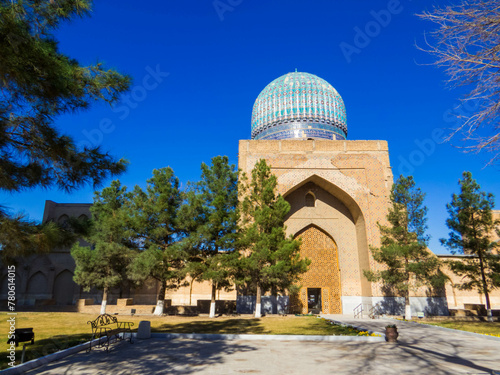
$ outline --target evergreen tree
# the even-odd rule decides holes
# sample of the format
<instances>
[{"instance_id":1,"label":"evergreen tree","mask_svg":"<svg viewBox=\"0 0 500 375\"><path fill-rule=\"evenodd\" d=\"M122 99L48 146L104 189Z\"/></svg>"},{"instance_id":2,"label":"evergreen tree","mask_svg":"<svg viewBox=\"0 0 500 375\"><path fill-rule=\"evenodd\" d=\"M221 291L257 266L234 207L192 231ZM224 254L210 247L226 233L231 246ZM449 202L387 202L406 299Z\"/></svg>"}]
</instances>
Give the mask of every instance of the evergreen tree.
<instances>
[{"instance_id":1,"label":"evergreen tree","mask_svg":"<svg viewBox=\"0 0 500 375\"><path fill-rule=\"evenodd\" d=\"M243 283L256 289L256 304L255 317L261 317L261 294L271 290L283 292L297 282L300 275L306 271L310 261L306 259L300 259L300 241L286 236L284 221L290 209L289 203L280 195L276 193L277 179L264 159L260 159L252 170L252 178L250 182L243 176L241 213L242 221L241 247L247 250L242 252L238 265L239 271L237 283Z\"/></svg>"},{"instance_id":2,"label":"evergreen tree","mask_svg":"<svg viewBox=\"0 0 500 375\"><path fill-rule=\"evenodd\" d=\"M64 223L57 223L53 221L48 221L41 224L27 219L24 215L20 214L12 216L3 216L0 212L0 258L3 264L16 264L21 257L27 257L34 254L47 253L56 248L66 248L70 247L81 237L88 234L90 226L90 220L71 217Z\"/></svg>"},{"instance_id":3,"label":"evergreen tree","mask_svg":"<svg viewBox=\"0 0 500 375\"><path fill-rule=\"evenodd\" d=\"M185 244L191 249L192 253L189 275L194 279L209 281L212 286L210 310L210 317L215 317L216 291L223 289L229 290L232 285L230 278L231 274L230 265L233 258L238 255L235 251L236 245L239 214L237 209L238 201L238 173L233 165L229 165L227 156L218 156L213 158L211 167L202 162L201 168L202 172L201 181L196 184L195 189L188 197L188 204L184 206L182 223L191 223L191 228L187 228L190 233L186 239Z\"/></svg>"},{"instance_id":4,"label":"evergreen tree","mask_svg":"<svg viewBox=\"0 0 500 375\"><path fill-rule=\"evenodd\" d=\"M469 256L457 261L449 262L450 267L455 274L463 277L463 282L459 285L459 289L468 290L474 289L485 296L488 320L493 321L489 294L494 289L500 287L500 255L494 250L499 248L500 244L492 239L493 232L500 226L500 221L493 221L492 212L494 205L494 197L491 193L487 193L482 191L470 172L464 172L462 180L459 180L460 194L453 194L451 203L446 206L449 216L446 223L451 232L448 239L441 239L442 243L450 249L454 254L458 252Z\"/></svg>"},{"instance_id":5,"label":"evergreen tree","mask_svg":"<svg viewBox=\"0 0 500 375\"><path fill-rule=\"evenodd\" d=\"M133 245L128 238L123 207L126 201L126 188L121 186L120 181L113 181L110 187L105 188L100 192L95 193L93 205L90 209L92 214L92 225L89 235L84 237L88 245L75 244L70 252L76 263L74 281L88 291L93 287L103 291L103 295L101 307L101 315L106 312L107 299L110 289L118 286L127 280L126 271L133 254L131 249Z\"/></svg>"},{"instance_id":6,"label":"evergreen tree","mask_svg":"<svg viewBox=\"0 0 500 375\"><path fill-rule=\"evenodd\" d=\"M88 15L92 4L91 0L60 0L56 1L0 1L0 123L0 191L17 192L36 187L48 187L54 185L69 192L90 181L97 186L110 176L122 173L126 165L125 160L117 160L97 147L79 149L70 136L61 133L53 124L58 116L87 109L96 101L115 102L130 85L130 78L114 71L105 69L101 63L89 66L82 66L75 60L58 51L58 44L52 33L63 22ZM5 209L0 208L0 248L9 250L12 255L25 255L32 249L42 249L53 242L56 233L54 225L39 226L18 216L10 216Z\"/></svg>"},{"instance_id":7,"label":"evergreen tree","mask_svg":"<svg viewBox=\"0 0 500 375\"><path fill-rule=\"evenodd\" d=\"M439 269L440 263L437 257L432 254L427 248L429 237L424 234L427 228L426 221L427 208L423 204L425 195L420 189L415 187L415 183L412 176L406 177L400 176L392 188L390 198L392 204L387 215L388 227L378 224L381 234L381 246L377 248L371 247L373 257L377 262L383 265L383 269L379 271L364 270L365 277L372 282L382 282L385 288L405 298L405 315L406 319L411 319L410 292L418 289L423 286L429 286L435 288L442 288L446 281L446 277Z\"/></svg>"},{"instance_id":8,"label":"evergreen tree","mask_svg":"<svg viewBox=\"0 0 500 375\"><path fill-rule=\"evenodd\" d=\"M181 246L181 240L186 236L179 222L179 211L184 198L179 186L179 181L170 167L153 170L153 177L147 181L147 187L145 191L137 185L130 197L131 201L128 210L128 216L130 220L132 229L131 234L141 250L130 266L130 274L133 279L141 281L151 277L161 283L157 298L157 304L154 315L163 315L165 305L164 303L166 290L177 288L183 284L186 272L186 255Z\"/></svg>"}]
</instances>

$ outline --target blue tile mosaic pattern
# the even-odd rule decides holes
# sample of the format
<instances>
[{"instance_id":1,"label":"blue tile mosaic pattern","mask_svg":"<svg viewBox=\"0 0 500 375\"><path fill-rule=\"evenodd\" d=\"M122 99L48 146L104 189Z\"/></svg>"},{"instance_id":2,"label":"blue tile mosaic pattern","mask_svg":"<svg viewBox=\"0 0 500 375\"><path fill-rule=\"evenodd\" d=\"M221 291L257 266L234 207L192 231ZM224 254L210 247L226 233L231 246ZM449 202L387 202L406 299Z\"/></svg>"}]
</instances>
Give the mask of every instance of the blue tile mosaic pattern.
<instances>
[{"instance_id":1,"label":"blue tile mosaic pattern","mask_svg":"<svg viewBox=\"0 0 500 375\"><path fill-rule=\"evenodd\" d=\"M326 81L312 74L301 72L293 72L284 75L271 82L259 95L254 104L252 116L252 139L276 139L317 138L342 140L347 138L347 127L345 106L341 97L335 89Z\"/></svg>"}]
</instances>

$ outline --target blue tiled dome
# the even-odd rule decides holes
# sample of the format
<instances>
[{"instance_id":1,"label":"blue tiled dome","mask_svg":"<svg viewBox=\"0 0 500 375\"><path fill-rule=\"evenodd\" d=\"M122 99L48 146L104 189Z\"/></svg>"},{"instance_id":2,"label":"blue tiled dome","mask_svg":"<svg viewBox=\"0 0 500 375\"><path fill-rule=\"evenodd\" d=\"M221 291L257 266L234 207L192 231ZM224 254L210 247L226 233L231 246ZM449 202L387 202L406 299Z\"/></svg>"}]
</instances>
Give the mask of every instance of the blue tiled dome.
<instances>
[{"instance_id":1,"label":"blue tiled dome","mask_svg":"<svg viewBox=\"0 0 500 375\"><path fill-rule=\"evenodd\" d=\"M279 77L266 86L256 99L252 114L252 139L293 139L316 138L334 140L346 140L347 133L346 112L342 98L335 89L326 81L312 74L300 72L292 72Z\"/></svg>"}]
</instances>

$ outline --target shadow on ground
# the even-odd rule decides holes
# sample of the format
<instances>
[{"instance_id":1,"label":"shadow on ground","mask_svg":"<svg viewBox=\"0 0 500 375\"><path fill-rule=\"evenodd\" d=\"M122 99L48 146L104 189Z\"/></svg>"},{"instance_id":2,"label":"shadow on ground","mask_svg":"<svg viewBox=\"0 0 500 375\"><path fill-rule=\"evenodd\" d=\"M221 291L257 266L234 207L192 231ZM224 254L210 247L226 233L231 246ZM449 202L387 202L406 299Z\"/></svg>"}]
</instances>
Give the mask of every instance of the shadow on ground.
<instances>
[{"instance_id":1,"label":"shadow on ground","mask_svg":"<svg viewBox=\"0 0 500 375\"><path fill-rule=\"evenodd\" d=\"M428 325L402 322L397 322L399 337L397 344L386 343L381 345L360 345L352 343L346 344L343 349L348 351L348 357L353 360L350 370L353 373L378 373L385 367L388 373L443 374L491 374L495 371L500 370L500 343L479 337L474 337L451 331L447 332ZM378 322L377 320L365 321L357 321L350 320L349 323L356 323L363 327L380 331L383 326L391 321Z\"/></svg>"},{"instance_id":2,"label":"shadow on ground","mask_svg":"<svg viewBox=\"0 0 500 375\"><path fill-rule=\"evenodd\" d=\"M401 344L392 345L388 343L366 344L349 343L336 348L335 353L324 360L330 362L343 360L348 362L339 368L339 373L366 374L422 374L445 375L468 374L492 374L494 370L499 368L492 363L482 365L481 361L472 361L461 357L457 354L449 354L433 349L426 349L417 346ZM457 350L456 345L448 344L446 350ZM345 352L340 355L338 351Z\"/></svg>"},{"instance_id":3,"label":"shadow on ground","mask_svg":"<svg viewBox=\"0 0 500 375\"><path fill-rule=\"evenodd\" d=\"M38 340L35 333L35 341L33 345L28 342L26 343L20 343L16 350L16 365L20 363L22 354L23 344L28 344L26 347L25 358L25 362L38 358L87 342L91 338L91 334L62 335L58 335L47 338L46 339ZM7 351L2 351L0 354L0 364L1 368L7 368L10 361L7 357Z\"/></svg>"},{"instance_id":4,"label":"shadow on ground","mask_svg":"<svg viewBox=\"0 0 500 375\"><path fill-rule=\"evenodd\" d=\"M346 341L331 342L267 341L220 340L216 341L179 339L171 340L139 340L134 344L122 342L113 345L109 354L102 350L67 357L56 363L34 370L32 374L56 375L65 374L183 374L219 374L257 373L266 374L302 374L306 373L346 375L355 374L384 375L417 374L449 375L462 374L490 374L500 369L500 342L439 330L435 327L398 322L398 329L400 334L399 343ZM245 333L245 329L253 329L258 322L249 320L244 326L230 324L225 328L238 329L237 333ZM358 322L373 330L384 326L387 321ZM192 324L179 324L175 329L188 329ZM222 329L227 323L220 320L218 329Z\"/></svg>"},{"instance_id":5,"label":"shadow on ground","mask_svg":"<svg viewBox=\"0 0 500 375\"><path fill-rule=\"evenodd\" d=\"M102 349L93 350L89 353L82 352L65 358L52 364L47 365L29 372L29 374L123 374L191 374L197 372L200 368L224 362L224 358L235 353L256 350L249 346L221 340L208 342L196 340L152 340L138 340L133 344L126 342L120 342L112 345L109 353Z\"/></svg>"},{"instance_id":6,"label":"shadow on ground","mask_svg":"<svg viewBox=\"0 0 500 375\"><path fill-rule=\"evenodd\" d=\"M491 374L494 370L498 371L500 368L499 362L494 368L486 365L486 361L481 360L479 356L488 358L488 352L496 347L500 349L500 344L470 337L453 335L442 332L436 333L436 328L431 326L421 324L419 328L418 332L414 332L411 336L405 337L400 340L399 349L412 356L418 357L423 361L429 364L443 362L449 365L458 365L471 373L484 372Z\"/></svg>"},{"instance_id":7,"label":"shadow on ground","mask_svg":"<svg viewBox=\"0 0 500 375\"><path fill-rule=\"evenodd\" d=\"M211 334L244 334L248 333L257 334L265 334L270 332L263 328L258 319L231 319L218 321L213 319L209 320L203 321L195 321L186 323L172 324L166 324L153 329L154 332L175 333L188 333Z\"/></svg>"}]
</instances>

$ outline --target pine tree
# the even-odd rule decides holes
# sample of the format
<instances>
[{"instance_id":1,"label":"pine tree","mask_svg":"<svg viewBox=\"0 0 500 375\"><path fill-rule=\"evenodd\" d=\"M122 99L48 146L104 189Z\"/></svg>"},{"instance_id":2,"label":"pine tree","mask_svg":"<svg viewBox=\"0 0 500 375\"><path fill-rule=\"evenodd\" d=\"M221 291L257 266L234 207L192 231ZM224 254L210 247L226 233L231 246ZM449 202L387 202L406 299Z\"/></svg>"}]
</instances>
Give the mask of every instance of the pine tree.
<instances>
[{"instance_id":1,"label":"pine tree","mask_svg":"<svg viewBox=\"0 0 500 375\"><path fill-rule=\"evenodd\" d=\"M140 253L133 261L130 267L130 274L133 279L141 281L151 277L161 283L157 298L157 304L154 315L163 315L165 304L165 294L167 289L175 289L182 285L186 274L186 255L181 246L181 241L186 236L179 222L179 211L184 198L179 186L179 181L171 168L167 167L153 171L153 177L147 181L146 191L136 186L130 197L131 201L128 210L128 216L130 220L132 229L131 233L136 244L140 246Z\"/></svg>"},{"instance_id":2,"label":"pine tree","mask_svg":"<svg viewBox=\"0 0 500 375\"><path fill-rule=\"evenodd\" d=\"M426 221L427 208L423 204L425 196L420 189L415 187L415 183L412 176L406 177L400 176L392 188L390 198L392 204L387 215L388 227L378 224L381 234L381 244L379 248L371 247L372 253L374 259L384 267L379 271L364 270L365 277L372 282L382 282L385 288L405 298L405 318L411 319L410 291L415 291L423 286L429 286L433 288L442 288L446 281L446 277L439 269L440 263L437 257L432 254L427 248L429 237L424 234L427 228Z\"/></svg>"},{"instance_id":3,"label":"pine tree","mask_svg":"<svg viewBox=\"0 0 500 375\"><path fill-rule=\"evenodd\" d=\"M0 212L0 258L3 264L16 264L21 258L25 258L34 254L48 253L55 248L69 248L79 239L88 234L89 228L89 220L74 217L70 217L65 223L57 223L53 221L48 221L44 223L40 223L29 220L22 214L18 214L11 216L3 216Z\"/></svg>"},{"instance_id":4,"label":"pine tree","mask_svg":"<svg viewBox=\"0 0 500 375\"><path fill-rule=\"evenodd\" d=\"M446 223L451 232L448 239L441 239L441 242L451 250L453 254L460 253L469 256L457 261L450 261L449 265L453 272L464 279L458 288L465 290L474 289L485 296L488 320L493 322L490 298L490 292L494 289L500 287L500 255L494 250L499 248L500 244L492 239L493 232L500 226L500 222L493 220L492 211L494 207L494 197L491 193L487 193L482 191L470 172L464 172L461 180L459 180L460 194L453 194L451 203L446 206L449 216Z\"/></svg>"},{"instance_id":5,"label":"pine tree","mask_svg":"<svg viewBox=\"0 0 500 375\"><path fill-rule=\"evenodd\" d=\"M94 101L115 102L129 86L131 79L112 70L106 70L101 63L85 67L79 65L77 61L66 56L59 51L57 42L51 33L63 22L90 14L91 0L62 0L58 1L5 1L0 4L0 80L2 87L0 94L0 188L9 191L17 191L38 186L47 187L55 184L62 189L69 191L90 181L97 185L111 174L122 173L125 167L124 161L117 161L97 148L78 150L70 137L59 132L53 124L56 116L88 109Z\"/></svg>"},{"instance_id":6,"label":"pine tree","mask_svg":"<svg viewBox=\"0 0 500 375\"><path fill-rule=\"evenodd\" d=\"M94 196L94 205L90 208L92 215L92 225L89 235L84 237L88 245L84 246L77 243L73 246L71 253L76 263L74 281L88 291L92 287L103 291L103 295L101 307L101 315L106 312L107 299L109 290L118 286L127 280L126 272L133 255L132 249L133 245L129 239L126 227L126 218L124 214L123 207L126 201L126 188L121 186L120 181L113 181L110 187L105 188L100 192L96 192Z\"/></svg>"},{"instance_id":7,"label":"pine tree","mask_svg":"<svg viewBox=\"0 0 500 375\"><path fill-rule=\"evenodd\" d=\"M300 274L306 272L310 261L306 259L300 259L300 241L286 236L284 221L290 209L289 203L280 195L276 193L277 179L264 159L260 159L252 171L252 178L250 182L244 175L241 194L242 198L242 224L241 245L244 250L238 263L239 272L237 283L243 283L256 289L256 302L255 317L261 317L261 294L271 290L283 292L297 282Z\"/></svg>"},{"instance_id":8,"label":"pine tree","mask_svg":"<svg viewBox=\"0 0 500 375\"><path fill-rule=\"evenodd\" d=\"M210 167L203 163L201 167L202 173L200 182L195 185L195 189L188 197L188 204L184 206L186 212L182 215L184 223L193 221L191 230L185 242L192 252L190 271L190 276L194 279L209 281L212 286L210 310L210 318L215 317L216 291L223 289L229 290L232 286L230 264L235 255L239 255L235 252L236 246L239 214L237 209L238 203L238 173L233 165L229 165L228 156L218 156L213 158Z\"/></svg>"},{"instance_id":9,"label":"pine tree","mask_svg":"<svg viewBox=\"0 0 500 375\"><path fill-rule=\"evenodd\" d=\"M88 0L60 0L56 1L0 1L0 191L17 192L32 188L56 186L69 192L89 182L97 186L110 176L122 173L126 166L126 160L118 160L96 147L79 149L71 137L62 133L55 127L54 122L59 116L88 109L93 102L102 101L112 103L118 100L120 94L128 89L131 79L105 67L100 63L89 66L81 66L78 62L59 51L57 41L52 34L62 23L90 14L92 1ZM43 250L47 243L50 248L57 233L54 225L40 226L21 217L8 214L5 208L0 207L0 247L9 249L11 255L27 255L31 249Z\"/></svg>"}]
</instances>

